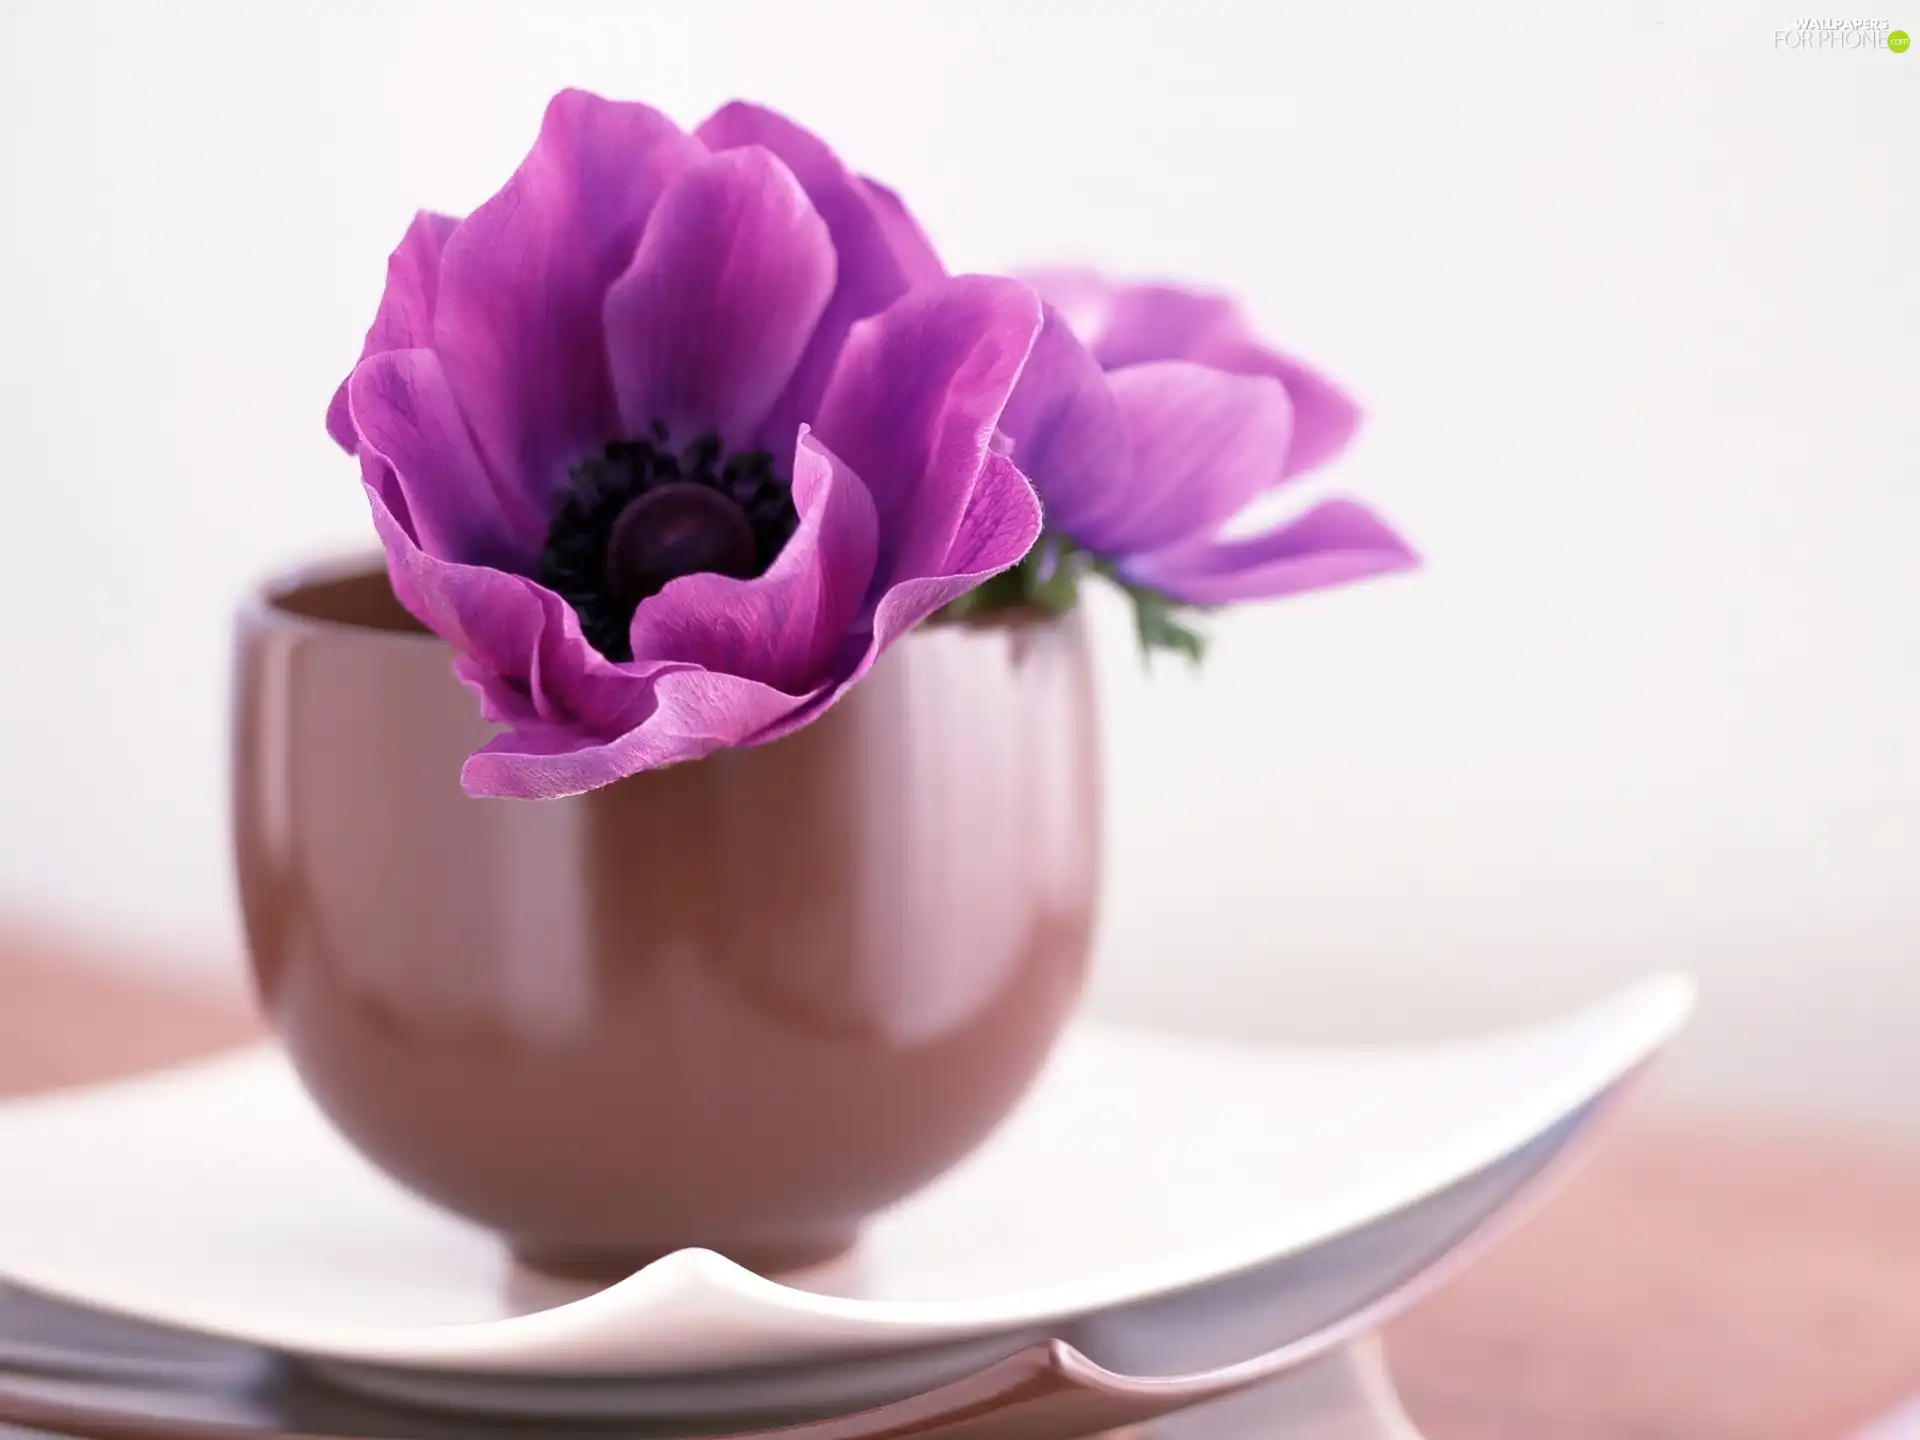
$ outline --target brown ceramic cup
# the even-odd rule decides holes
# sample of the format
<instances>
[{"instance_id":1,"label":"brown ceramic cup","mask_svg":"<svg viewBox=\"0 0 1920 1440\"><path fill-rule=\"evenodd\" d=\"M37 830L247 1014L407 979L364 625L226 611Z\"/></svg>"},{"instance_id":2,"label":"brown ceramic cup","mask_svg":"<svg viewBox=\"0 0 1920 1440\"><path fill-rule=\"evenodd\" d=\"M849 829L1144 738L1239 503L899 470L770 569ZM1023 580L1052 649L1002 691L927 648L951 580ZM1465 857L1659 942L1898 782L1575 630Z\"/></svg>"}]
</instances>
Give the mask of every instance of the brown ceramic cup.
<instances>
[{"instance_id":1,"label":"brown ceramic cup","mask_svg":"<svg viewBox=\"0 0 1920 1440\"><path fill-rule=\"evenodd\" d=\"M927 625L906 638L826 717L785 740L633 777L588 794L550 802L470 799L457 780L462 760L491 733L450 668L450 651L400 610L376 561L301 573L252 596L239 615L234 739L236 852L256 988L303 1081L334 1124L372 1161L417 1193L500 1233L524 1261L548 1269L618 1274L681 1246L708 1246L764 1272L808 1263L847 1248L864 1217L924 1185L976 1147L1028 1088L1075 1003L1083 976L1099 870L1099 757L1087 645L1078 618L994 627Z\"/></svg>"}]
</instances>

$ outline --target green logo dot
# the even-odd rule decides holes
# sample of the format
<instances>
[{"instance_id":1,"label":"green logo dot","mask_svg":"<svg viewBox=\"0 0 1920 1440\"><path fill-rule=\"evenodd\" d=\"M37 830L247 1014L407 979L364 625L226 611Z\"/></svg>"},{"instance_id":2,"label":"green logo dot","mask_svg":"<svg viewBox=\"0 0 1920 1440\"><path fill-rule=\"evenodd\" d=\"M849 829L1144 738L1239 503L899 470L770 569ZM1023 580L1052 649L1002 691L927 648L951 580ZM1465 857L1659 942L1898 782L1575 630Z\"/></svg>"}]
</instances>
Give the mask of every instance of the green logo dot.
<instances>
[{"instance_id":1,"label":"green logo dot","mask_svg":"<svg viewBox=\"0 0 1920 1440\"><path fill-rule=\"evenodd\" d=\"M1887 48L1895 53L1903 53L1908 50L1911 42L1908 33L1903 30L1892 30L1887 37Z\"/></svg>"}]
</instances>

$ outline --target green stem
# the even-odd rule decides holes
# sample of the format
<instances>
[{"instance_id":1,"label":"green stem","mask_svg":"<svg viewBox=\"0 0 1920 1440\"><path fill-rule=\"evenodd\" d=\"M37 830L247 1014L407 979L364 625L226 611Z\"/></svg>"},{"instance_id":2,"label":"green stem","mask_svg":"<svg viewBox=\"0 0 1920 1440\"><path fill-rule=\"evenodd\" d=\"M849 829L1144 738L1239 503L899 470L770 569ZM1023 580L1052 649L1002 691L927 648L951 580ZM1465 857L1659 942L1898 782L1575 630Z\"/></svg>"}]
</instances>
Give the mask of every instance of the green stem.
<instances>
[{"instance_id":1,"label":"green stem","mask_svg":"<svg viewBox=\"0 0 1920 1440\"><path fill-rule=\"evenodd\" d=\"M1159 651L1177 653L1197 665L1205 654L1206 636L1190 622L1199 612L1154 589L1127 581L1118 574L1112 562L1099 558L1062 536L1044 534L1024 559L947 605L941 618L989 623L995 615L1018 611L1063 614L1078 603L1082 583L1095 576L1123 591L1133 607L1136 632L1144 661Z\"/></svg>"}]
</instances>

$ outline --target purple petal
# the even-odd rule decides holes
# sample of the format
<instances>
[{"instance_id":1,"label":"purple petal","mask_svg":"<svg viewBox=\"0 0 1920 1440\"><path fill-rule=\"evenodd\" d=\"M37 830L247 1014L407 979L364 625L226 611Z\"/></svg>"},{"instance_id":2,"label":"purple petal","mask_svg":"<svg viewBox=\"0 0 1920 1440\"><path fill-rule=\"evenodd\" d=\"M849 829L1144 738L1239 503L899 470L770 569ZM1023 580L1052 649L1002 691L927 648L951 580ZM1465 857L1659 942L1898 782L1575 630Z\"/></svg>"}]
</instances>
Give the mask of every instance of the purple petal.
<instances>
[{"instance_id":1,"label":"purple petal","mask_svg":"<svg viewBox=\"0 0 1920 1440\"><path fill-rule=\"evenodd\" d=\"M944 559L942 573L909 578L890 587L876 608L874 625L876 654L933 613L1024 558L1041 534L1042 506L1028 480L1011 460L995 454L988 456L960 524L955 541Z\"/></svg>"},{"instance_id":2,"label":"purple petal","mask_svg":"<svg viewBox=\"0 0 1920 1440\"><path fill-rule=\"evenodd\" d=\"M948 557L954 573L909 578L887 589L878 600L867 645L839 681L753 738L755 744L768 743L813 722L865 676L885 649L946 605L1025 557L1041 530L1041 507L1025 477L1009 459L990 454L961 529L963 541Z\"/></svg>"},{"instance_id":3,"label":"purple petal","mask_svg":"<svg viewBox=\"0 0 1920 1440\"><path fill-rule=\"evenodd\" d=\"M1202 351L1220 335L1239 332L1240 320L1234 303L1224 296L1159 284L1120 286L1110 294L1103 326L1090 347L1103 367L1109 370L1155 361L1202 359Z\"/></svg>"},{"instance_id":4,"label":"purple petal","mask_svg":"<svg viewBox=\"0 0 1920 1440\"><path fill-rule=\"evenodd\" d=\"M1159 359L1187 359L1235 374L1269 376L1282 382L1293 409L1293 432L1278 479L1285 480L1319 466L1343 449L1358 428L1360 414L1354 402L1329 380L1301 362L1266 347L1253 338L1236 306L1225 296L1164 285L1138 285L1114 291L1095 352L1107 369Z\"/></svg>"},{"instance_id":5,"label":"purple petal","mask_svg":"<svg viewBox=\"0 0 1920 1440\"><path fill-rule=\"evenodd\" d=\"M483 715L492 722L545 731L568 730L587 743L599 743L633 729L653 707L652 686L659 675L677 667L666 664L620 666L608 660L585 642L574 613L557 595L521 576L488 567L449 562L425 552L393 508L385 471L366 482L374 523L387 557L389 577L399 603L455 650L454 668L462 682L479 695Z\"/></svg>"},{"instance_id":6,"label":"purple petal","mask_svg":"<svg viewBox=\"0 0 1920 1440\"><path fill-rule=\"evenodd\" d=\"M517 727L491 740L464 761L460 778L465 793L478 797L527 800L555 799L582 793L668 762L660 732L650 732L644 723L610 740L595 739L565 727L530 725Z\"/></svg>"},{"instance_id":7,"label":"purple petal","mask_svg":"<svg viewBox=\"0 0 1920 1440\"><path fill-rule=\"evenodd\" d=\"M1186 359L1238 374L1271 376L1284 384L1294 411L1294 431L1280 477L1283 481L1322 465L1349 444L1362 417L1354 401L1323 375L1298 360L1260 344L1229 297L1165 284L1115 285L1089 270L1056 269L1031 272L1022 277L1059 310L1106 370L1157 360Z\"/></svg>"},{"instance_id":8,"label":"purple petal","mask_svg":"<svg viewBox=\"0 0 1920 1440\"><path fill-rule=\"evenodd\" d=\"M423 210L417 213L400 243L388 258L386 285L374 320L366 335L360 359L393 350L429 347L432 341L441 257L446 241L458 223L455 218ZM355 453L356 441L348 409L348 381L342 380L333 397L327 415L328 434L349 454Z\"/></svg>"},{"instance_id":9,"label":"purple petal","mask_svg":"<svg viewBox=\"0 0 1920 1440\"><path fill-rule=\"evenodd\" d=\"M386 551L390 581L399 603L456 651L459 677L480 695L487 718L537 716L551 711L552 702L538 683L536 657L547 623L537 595L522 577L488 567L444 562L424 552L393 509L377 477L365 482L375 528Z\"/></svg>"},{"instance_id":10,"label":"purple petal","mask_svg":"<svg viewBox=\"0 0 1920 1440\"><path fill-rule=\"evenodd\" d=\"M846 648L849 629L865 603L878 545L874 505L861 480L804 431L795 453L793 493L801 521L767 573L745 581L713 573L678 578L638 607L630 633L635 657L684 661L708 670L743 676L798 695L826 680L831 661Z\"/></svg>"},{"instance_id":11,"label":"purple petal","mask_svg":"<svg viewBox=\"0 0 1920 1440\"><path fill-rule=\"evenodd\" d=\"M932 244L897 192L870 177L861 176L858 180L886 232L895 258L901 268L909 288L944 278L947 273Z\"/></svg>"},{"instance_id":12,"label":"purple petal","mask_svg":"<svg viewBox=\"0 0 1920 1440\"><path fill-rule=\"evenodd\" d=\"M994 277L962 276L922 287L852 332L824 397L816 430L823 442L858 474L874 497L882 540L878 571L882 584L942 571L979 481L999 419L1043 321L1037 296L1018 282Z\"/></svg>"},{"instance_id":13,"label":"purple petal","mask_svg":"<svg viewBox=\"0 0 1920 1440\"><path fill-rule=\"evenodd\" d=\"M970 579L976 585L1023 559L1038 539L1043 525L1043 504L1025 475L1005 456L989 454L957 528L956 536L944 559L944 567L953 579Z\"/></svg>"},{"instance_id":14,"label":"purple petal","mask_svg":"<svg viewBox=\"0 0 1920 1440\"><path fill-rule=\"evenodd\" d=\"M786 391L774 406L761 437L761 446L780 455L793 445L800 424L813 419L842 345L854 323L884 310L906 292L927 267L924 237L909 238L904 250L896 248L903 233L898 216L886 213L888 206L869 185L850 173L834 152L816 136L773 111L736 101L720 109L696 130L697 138L716 153L754 145L771 151L792 171L829 229L838 261L835 290Z\"/></svg>"},{"instance_id":15,"label":"purple petal","mask_svg":"<svg viewBox=\"0 0 1920 1440\"><path fill-rule=\"evenodd\" d=\"M1280 478L1285 480L1319 467L1346 447L1358 429L1362 413L1356 403L1332 382L1304 363L1265 347L1242 334L1217 336L1203 345L1196 359L1236 374L1272 376L1284 384L1294 411L1293 435Z\"/></svg>"},{"instance_id":16,"label":"purple petal","mask_svg":"<svg viewBox=\"0 0 1920 1440\"><path fill-rule=\"evenodd\" d=\"M1083 541L1107 555L1122 556L1160 550L1210 533L1277 482L1290 434L1290 410L1284 389L1272 378L1236 376L1185 361L1165 361L1126 367L1107 376L1132 448L1132 470L1125 495L1101 517L1101 535Z\"/></svg>"},{"instance_id":17,"label":"purple petal","mask_svg":"<svg viewBox=\"0 0 1920 1440\"><path fill-rule=\"evenodd\" d=\"M1000 429L1013 441L1012 458L1039 491L1049 526L1081 543L1098 548L1100 515L1126 496L1131 462L1126 432L1103 371L1073 333L1062 313L1050 304L1044 307L1045 322L1000 422Z\"/></svg>"},{"instance_id":18,"label":"purple petal","mask_svg":"<svg viewBox=\"0 0 1920 1440\"><path fill-rule=\"evenodd\" d=\"M1060 267L1020 272L1016 277L1034 289L1046 303L1059 311L1075 335L1085 345L1091 346L1105 329L1118 287L1091 269Z\"/></svg>"},{"instance_id":19,"label":"purple petal","mask_svg":"<svg viewBox=\"0 0 1920 1440\"><path fill-rule=\"evenodd\" d=\"M1241 540L1204 542L1129 560L1122 568L1125 577L1153 587L1179 601L1206 606L1282 596L1407 569L1418 565L1418 555L1386 523L1356 501L1327 499L1303 515L1265 534Z\"/></svg>"},{"instance_id":20,"label":"purple petal","mask_svg":"<svg viewBox=\"0 0 1920 1440\"><path fill-rule=\"evenodd\" d=\"M602 330L602 308L609 286L628 267L657 199L675 177L703 156L700 147L657 112L643 105L609 102L579 91L565 91L551 101L534 148L507 184L454 230L443 255L433 342L486 465L516 495L515 529L547 523L552 491L564 480L566 468L618 436L619 425Z\"/></svg>"},{"instance_id":21,"label":"purple petal","mask_svg":"<svg viewBox=\"0 0 1920 1440\"><path fill-rule=\"evenodd\" d=\"M364 466L389 465L403 502L408 529L419 546L436 557L469 565L519 569L536 555L541 535L514 535L454 400L437 356L428 349L410 349L381 352L361 362L349 378L350 421Z\"/></svg>"},{"instance_id":22,"label":"purple petal","mask_svg":"<svg viewBox=\"0 0 1920 1440\"><path fill-rule=\"evenodd\" d=\"M624 433L642 435L654 421L664 421L678 442L713 429L733 448L750 448L772 405L787 385L834 287L835 253L825 225L785 166L768 151L753 146L712 157L682 174L660 198L633 263L606 296L605 317L607 344Z\"/></svg>"},{"instance_id":23,"label":"purple petal","mask_svg":"<svg viewBox=\"0 0 1920 1440\"><path fill-rule=\"evenodd\" d=\"M644 770L698 759L727 748L749 743L810 697L795 697L743 677L695 670L670 670L653 677L648 688L651 709L634 727L609 738L586 736L566 727L527 726L496 738L467 760L461 773L463 787L471 794L526 799L549 799L582 793Z\"/></svg>"}]
</instances>

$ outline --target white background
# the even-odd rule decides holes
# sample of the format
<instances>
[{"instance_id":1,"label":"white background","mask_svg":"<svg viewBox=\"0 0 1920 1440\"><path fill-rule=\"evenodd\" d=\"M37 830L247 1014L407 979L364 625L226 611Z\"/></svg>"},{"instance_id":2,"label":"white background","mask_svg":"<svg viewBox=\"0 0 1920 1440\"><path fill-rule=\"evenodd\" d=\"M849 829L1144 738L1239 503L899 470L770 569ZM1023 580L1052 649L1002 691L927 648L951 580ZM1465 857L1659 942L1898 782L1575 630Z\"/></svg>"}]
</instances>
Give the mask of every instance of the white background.
<instances>
[{"instance_id":1,"label":"white background","mask_svg":"<svg viewBox=\"0 0 1920 1440\"><path fill-rule=\"evenodd\" d=\"M1273 336L1346 380L1372 412L1363 440L1329 479L1379 503L1431 557L1423 574L1234 616L1203 676L1140 673L1119 615L1103 613L1112 777L1112 870L1095 1004L1111 1013L1281 1035L1399 1035L1539 1013L1651 966L1692 966L1708 981L1707 1009L1677 1073L1695 1088L1920 1128L1920 279L1920 53L1787 53L1773 39L1795 17L1758 6L1010 3L82 4L3 0L0 49L0 904L186 955L185 970L230 980L240 972L225 847L226 614L238 588L268 565L370 535L351 465L325 441L320 418L373 310L386 254L415 208L470 209L517 163L550 91L571 83L656 103L690 124L734 94L786 108L906 194L955 269L1079 259L1236 288Z\"/></svg>"}]
</instances>

